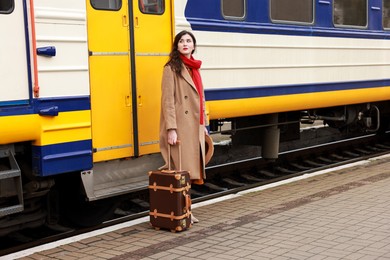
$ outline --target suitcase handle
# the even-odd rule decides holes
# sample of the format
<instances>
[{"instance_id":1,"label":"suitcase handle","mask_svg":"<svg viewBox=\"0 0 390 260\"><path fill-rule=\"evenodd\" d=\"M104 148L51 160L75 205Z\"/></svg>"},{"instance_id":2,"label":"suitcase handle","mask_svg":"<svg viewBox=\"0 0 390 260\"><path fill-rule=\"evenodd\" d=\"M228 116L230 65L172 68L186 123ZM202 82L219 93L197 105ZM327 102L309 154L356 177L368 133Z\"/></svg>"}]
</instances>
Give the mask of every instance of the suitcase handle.
<instances>
[{"instance_id":1,"label":"suitcase handle","mask_svg":"<svg viewBox=\"0 0 390 260\"><path fill-rule=\"evenodd\" d=\"M168 169L169 171L173 170L171 168L171 146L173 146L168 143ZM176 143L178 145L179 153L179 167L178 171L181 171L181 147L180 142L181 144L180 140L177 140Z\"/></svg>"}]
</instances>

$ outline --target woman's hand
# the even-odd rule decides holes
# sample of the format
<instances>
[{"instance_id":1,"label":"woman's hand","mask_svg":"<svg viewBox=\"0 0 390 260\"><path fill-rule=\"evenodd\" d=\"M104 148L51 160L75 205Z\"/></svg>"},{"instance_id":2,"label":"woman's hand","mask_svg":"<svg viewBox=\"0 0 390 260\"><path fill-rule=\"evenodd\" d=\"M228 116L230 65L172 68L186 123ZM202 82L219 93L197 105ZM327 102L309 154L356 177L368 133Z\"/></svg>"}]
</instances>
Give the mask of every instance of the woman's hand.
<instances>
[{"instance_id":1,"label":"woman's hand","mask_svg":"<svg viewBox=\"0 0 390 260\"><path fill-rule=\"evenodd\" d=\"M168 144L173 145L175 145L177 141L177 134L176 129L169 129L168 132Z\"/></svg>"}]
</instances>

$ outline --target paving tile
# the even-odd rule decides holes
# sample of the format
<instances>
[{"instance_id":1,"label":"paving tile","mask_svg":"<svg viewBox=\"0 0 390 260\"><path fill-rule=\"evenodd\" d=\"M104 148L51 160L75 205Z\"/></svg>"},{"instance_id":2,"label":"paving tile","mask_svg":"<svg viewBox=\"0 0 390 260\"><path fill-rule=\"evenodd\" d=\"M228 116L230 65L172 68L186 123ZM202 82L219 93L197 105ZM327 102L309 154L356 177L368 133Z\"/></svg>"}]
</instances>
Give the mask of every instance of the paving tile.
<instances>
[{"instance_id":1,"label":"paving tile","mask_svg":"<svg viewBox=\"0 0 390 260\"><path fill-rule=\"evenodd\" d=\"M175 233L154 230L148 223L144 223L48 250L21 258L25 260L40 259L110 259L114 260L131 259L261 259L308 259L312 260L353 259L390 259L390 169L390 161L384 160L375 161L371 164L316 176L296 182L256 192L249 193L233 199L194 209L194 212L201 221L187 232Z\"/></svg>"}]
</instances>

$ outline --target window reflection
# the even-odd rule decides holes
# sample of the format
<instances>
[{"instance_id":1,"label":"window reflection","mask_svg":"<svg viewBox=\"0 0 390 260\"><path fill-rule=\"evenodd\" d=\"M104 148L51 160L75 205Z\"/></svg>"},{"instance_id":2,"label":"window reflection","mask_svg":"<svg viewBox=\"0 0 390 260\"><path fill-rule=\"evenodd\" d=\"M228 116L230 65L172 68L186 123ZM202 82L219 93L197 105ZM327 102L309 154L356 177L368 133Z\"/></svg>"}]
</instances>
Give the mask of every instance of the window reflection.
<instances>
[{"instance_id":1,"label":"window reflection","mask_svg":"<svg viewBox=\"0 0 390 260\"><path fill-rule=\"evenodd\" d=\"M122 5L122 1L120 0L92 0L90 1L93 8L100 10L109 10L116 11L120 10Z\"/></svg>"},{"instance_id":2,"label":"window reflection","mask_svg":"<svg viewBox=\"0 0 390 260\"><path fill-rule=\"evenodd\" d=\"M142 13L149 14L162 14L164 13L164 9L165 1L163 0L139 0L139 7Z\"/></svg>"},{"instance_id":3,"label":"window reflection","mask_svg":"<svg viewBox=\"0 0 390 260\"><path fill-rule=\"evenodd\" d=\"M382 8L383 16L383 27L389 29L390 29L390 0L383 0L383 10Z\"/></svg>"},{"instance_id":4,"label":"window reflection","mask_svg":"<svg viewBox=\"0 0 390 260\"><path fill-rule=\"evenodd\" d=\"M223 16L228 19L231 18L235 19L234 18L238 19L246 17L245 16L245 0L221 0L222 12Z\"/></svg>"},{"instance_id":5,"label":"window reflection","mask_svg":"<svg viewBox=\"0 0 390 260\"><path fill-rule=\"evenodd\" d=\"M0 0L0 14L7 14L12 13L12 12L14 9L14 0Z\"/></svg>"},{"instance_id":6,"label":"window reflection","mask_svg":"<svg viewBox=\"0 0 390 260\"><path fill-rule=\"evenodd\" d=\"M287 0L271 0L271 18L272 20L296 22L311 23L313 22L314 13L313 0L293 0L295 1Z\"/></svg>"},{"instance_id":7,"label":"window reflection","mask_svg":"<svg viewBox=\"0 0 390 260\"><path fill-rule=\"evenodd\" d=\"M334 0L333 13L333 20L335 25L358 26L367 26L367 0Z\"/></svg>"}]
</instances>

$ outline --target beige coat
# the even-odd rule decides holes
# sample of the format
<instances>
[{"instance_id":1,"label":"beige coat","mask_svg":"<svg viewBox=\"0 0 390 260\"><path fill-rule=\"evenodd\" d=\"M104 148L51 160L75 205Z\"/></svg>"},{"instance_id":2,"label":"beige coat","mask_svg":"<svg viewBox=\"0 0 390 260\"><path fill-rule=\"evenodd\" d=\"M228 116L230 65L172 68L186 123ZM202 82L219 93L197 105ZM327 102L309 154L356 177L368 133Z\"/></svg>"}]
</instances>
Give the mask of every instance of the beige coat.
<instances>
[{"instance_id":1,"label":"beige coat","mask_svg":"<svg viewBox=\"0 0 390 260\"><path fill-rule=\"evenodd\" d=\"M180 76L173 72L170 66L165 66L163 71L162 86L161 112L160 121L160 145L161 153L166 163L165 168L167 168L168 156L168 150L167 133L168 129L176 129L178 137L181 143L182 164L181 169L190 171L190 176L193 180L202 178L205 179L205 137L204 125L200 125L199 96L194 83L189 73L183 64ZM179 170L179 156L177 144L171 148L171 156L173 163L170 168Z\"/></svg>"}]
</instances>

